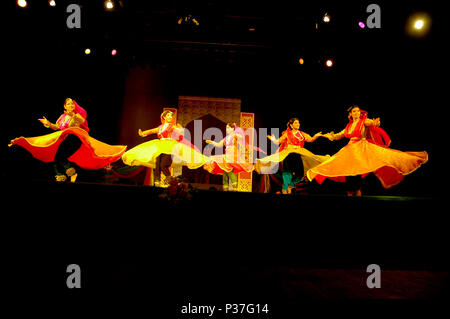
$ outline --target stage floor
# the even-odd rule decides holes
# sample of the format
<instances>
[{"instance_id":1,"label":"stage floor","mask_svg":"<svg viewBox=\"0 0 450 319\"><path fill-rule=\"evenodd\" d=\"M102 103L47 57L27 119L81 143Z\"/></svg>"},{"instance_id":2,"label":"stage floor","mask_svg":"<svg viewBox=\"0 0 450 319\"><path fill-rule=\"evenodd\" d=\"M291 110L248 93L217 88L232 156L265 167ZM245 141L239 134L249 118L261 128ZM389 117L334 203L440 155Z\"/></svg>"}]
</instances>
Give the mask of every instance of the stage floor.
<instances>
[{"instance_id":1,"label":"stage floor","mask_svg":"<svg viewBox=\"0 0 450 319\"><path fill-rule=\"evenodd\" d=\"M140 186L96 184L89 183L61 184L43 181L5 184L2 219L5 248L3 255L8 275L7 284L11 282L19 297L26 291L34 300L51 299L69 308L74 303L82 307L113 311L112 305L145 312L150 307L167 313L169 317L180 315L180 308L189 303L222 305L226 303L269 303L274 318L311 311L320 314L357 314L355 306L376 307L381 316L380 303L365 303L369 300L442 300L448 297L448 235L442 198L427 198L384 196L364 196L359 198L331 195L287 195L223 192L192 189L175 195L167 189ZM77 263L84 272L81 293L68 291L65 285L67 264ZM379 265L382 271L382 289L372 290L366 287L367 267L370 263ZM33 286L29 286L29 277L25 276L31 270L33 274ZM404 314L406 309L395 304L396 313ZM390 312L393 304L387 304Z\"/></svg>"},{"instance_id":2,"label":"stage floor","mask_svg":"<svg viewBox=\"0 0 450 319\"><path fill-rule=\"evenodd\" d=\"M5 185L4 202L10 204L3 214L12 231L37 240L62 237L69 241L78 241L77 247L86 246L86 254L100 240L106 252L117 241L119 247L125 247L128 240L132 241L131 250L154 240L162 244L154 249L164 252L163 246L167 245L181 254L187 253L200 258L220 258L235 254L245 260L262 259L269 262L275 260L323 266L336 265L349 266L378 260L392 265L440 268L444 259L448 237L444 198L380 196L351 197L336 195L288 195L228 192L188 189L176 192L155 187L85 183L28 182L24 183L10 183Z\"/></svg>"}]
</instances>

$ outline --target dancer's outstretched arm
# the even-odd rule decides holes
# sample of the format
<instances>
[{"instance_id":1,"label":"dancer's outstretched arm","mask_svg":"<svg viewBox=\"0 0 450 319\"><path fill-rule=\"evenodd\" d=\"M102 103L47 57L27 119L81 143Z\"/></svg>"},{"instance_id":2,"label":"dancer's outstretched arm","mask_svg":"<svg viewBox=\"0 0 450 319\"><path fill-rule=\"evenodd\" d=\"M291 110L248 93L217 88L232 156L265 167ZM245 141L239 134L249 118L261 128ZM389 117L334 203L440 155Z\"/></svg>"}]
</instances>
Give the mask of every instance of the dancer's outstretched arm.
<instances>
[{"instance_id":1,"label":"dancer's outstretched arm","mask_svg":"<svg viewBox=\"0 0 450 319\"><path fill-rule=\"evenodd\" d=\"M331 141L339 140L343 138L344 136L345 129L340 132L336 134L335 135L334 131L324 134L323 136L327 138Z\"/></svg>"},{"instance_id":2,"label":"dancer's outstretched arm","mask_svg":"<svg viewBox=\"0 0 450 319\"><path fill-rule=\"evenodd\" d=\"M303 135L305 138L306 142L314 142L317 138L322 136L323 137L327 137L321 133L323 132L319 132L317 133L312 137L308 134L304 132L303 131Z\"/></svg>"},{"instance_id":3,"label":"dancer's outstretched arm","mask_svg":"<svg viewBox=\"0 0 450 319\"><path fill-rule=\"evenodd\" d=\"M323 136L327 138L331 141L339 140L343 138L344 136L345 129L340 132L336 134L333 131L329 133L322 135ZM380 118L375 118L377 119L366 119L364 123L365 126L375 126L379 127L380 125Z\"/></svg>"},{"instance_id":4,"label":"dancer's outstretched arm","mask_svg":"<svg viewBox=\"0 0 450 319\"><path fill-rule=\"evenodd\" d=\"M155 134L158 133L159 127L151 129L144 131L143 132L140 128L138 131L138 135L142 137L145 137L151 134Z\"/></svg>"},{"instance_id":5,"label":"dancer's outstretched arm","mask_svg":"<svg viewBox=\"0 0 450 319\"><path fill-rule=\"evenodd\" d=\"M374 126L379 127L380 125L380 118L375 118L377 119L366 119L364 123L365 126Z\"/></svg>"},{"instance_id":6,"label":"dancer's outstretched arm","mask_svg":"<svg viewBox=\"0 0 450 319\"><path fill-rule=\"evenodd\" d=\"M267 138L271 140L274 144L282 144L287 138L287 134L283 134L279 139L276 139L275 136L271 135L267 135Z\"/></svg>"},{"instance_id":7,"label":"dancer's outstretched arm","mask_svg":"<svg viewBox=\"0 0 450 319\"><path fill-rule=\"evenodd\" d=\"M60 127L56 124L53 124L49 121L43 116L43 118L39 119L38 119L46 128L50 128L54 130L58 130L59 128Z\"/></svg>"},{"instance_id":8,"label":"dancer's outstretched arm","mask_svg":"<svg viewBox=\"0 0 450 319\"><path fill-rule=\"evenodd\" d=\"M208 140L204 141L208 144L212 144L215 147L223 147L224 143L225 138L224 140L223 138L220 142L215 142L211 140Z\"/></svg>"}]
</instances>

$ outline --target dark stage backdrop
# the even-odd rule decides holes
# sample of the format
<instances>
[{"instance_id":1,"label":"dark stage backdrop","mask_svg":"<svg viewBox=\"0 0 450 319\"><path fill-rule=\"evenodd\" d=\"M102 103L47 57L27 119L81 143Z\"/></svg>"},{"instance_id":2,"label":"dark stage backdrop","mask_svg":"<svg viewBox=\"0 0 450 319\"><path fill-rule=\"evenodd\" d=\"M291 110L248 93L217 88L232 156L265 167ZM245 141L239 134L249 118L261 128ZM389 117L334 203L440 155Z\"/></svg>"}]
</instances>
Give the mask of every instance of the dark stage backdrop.
<instances>
[{"instance_id":1,"label":"dark stage backdrop","mask_svg":"<svg viewBox=\"0 0 450 319\"><path fill-rule=\"evenodd\" d=\"M31 158L14 157L6 145L13 137L42 135L48 132L36 119L44 115L54 122L63 111L62 103L66 97L72 97L87 110L92 136L110 144L122 143L132 147L147 140L137 136L137 128L147 129L159 125L159 116L164 106L176 106L179 95L238 98L242 99L242 111L255 113L255 127L276 127L283 131L288 119L295 116L300 118L302 130L310 134L342 130L347 122L346 108L352 104L358 104L369 112L369 117L380 117L382 126L392 138L392 147L404 151L428 151L431 161L406 178L402 184L382 194L433 194L434 190L444 189L437 184L448 182L445 177L448 109L446 101L445 63L446 59L442 38L438 37L442 22L436 14L431 36L422 40L408 39L398 27L402 20L386 9L384 15L386 23L382 29L357 35L336 33L333 39L312 37L285 35L268 48L248 56L237 51L234 59L213 60L210 56L178 53L170 55L133 52L133 48L124 46L116 57L101 52L102 41L84 42L81 34L53 31L55 22L33 17L32 11L28 16L18 15L10 25L12 31L6 39L5 70L2 83L2 164L36 172L30 169L36 162ZM345 145L346 141L330 142L323 138L306 147L316 154L333 154ZM335 58L335 67L329 71L317 64L317 59L330 54ZM97 44L90 56L84 56L84 46ZM305 55L305 66L298 65L298 55ZM2 170L3 177L13 170Z\"/></svg>"},{"instance_id":2,"label":"dark stage backdrop","mask_svg":"<svg viewBox=\"0 0 450 319\"><path fill-rule=\"evenodd\" d=\"M166 72L160 68L152 68L148 65L142 66L131 67L126 76L124 91L124 99L120 119L120 127L116 128L120 133L119 142L131 148L146 141L157 137L153 135L147 138L143 138L138 135L138 129L146 130L157 127L161 124L160 116L164 107L169 107L167 76Z\"/></svg>"}]
</instances>

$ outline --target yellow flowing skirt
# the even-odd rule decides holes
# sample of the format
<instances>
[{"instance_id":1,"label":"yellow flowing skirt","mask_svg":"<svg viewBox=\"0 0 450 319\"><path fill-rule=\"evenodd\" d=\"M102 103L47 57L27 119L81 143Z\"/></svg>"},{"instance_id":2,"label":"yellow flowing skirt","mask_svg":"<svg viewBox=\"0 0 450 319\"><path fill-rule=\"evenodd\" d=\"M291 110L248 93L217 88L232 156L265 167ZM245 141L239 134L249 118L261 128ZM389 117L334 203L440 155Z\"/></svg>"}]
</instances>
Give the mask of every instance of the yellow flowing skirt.
<instances>
[{"instance_id":1,"label":"yellow flowing skirt","mask_svg":"<svg viewBox=\"0 0 450 319\"><path fill-rule=\"evenodd\" d=\"M172 166L186 166L191 169L197 169L206 163L210 162L210 158L202 154L193 148L185 144L172 139L164 140L155 139L141 144L129 150L123 154L122 159L126 165L135 166L143 165L148 167L155 168L155 160L159 155L164 154L172 155L172 159L173 161Z\"/></svg>"},{"instance_id":2,"label":"yellow flowing skirt","mask_svg":"<svg viewBox=\"0 0 450 319\"><path fill-rule=\"evenodd\" d=\"M279 163L283 161L289 154L293 153L300 154L302 159L304 170L304 175L310 169L322 163L330 158L329 154L324 156L320 155L316 155L304 148L296 147L292 146L288 146L281 151L261 159L257 159L255 166L256 171L261 174L275 174L278 170Z\"/></svg>"}]
</instances>

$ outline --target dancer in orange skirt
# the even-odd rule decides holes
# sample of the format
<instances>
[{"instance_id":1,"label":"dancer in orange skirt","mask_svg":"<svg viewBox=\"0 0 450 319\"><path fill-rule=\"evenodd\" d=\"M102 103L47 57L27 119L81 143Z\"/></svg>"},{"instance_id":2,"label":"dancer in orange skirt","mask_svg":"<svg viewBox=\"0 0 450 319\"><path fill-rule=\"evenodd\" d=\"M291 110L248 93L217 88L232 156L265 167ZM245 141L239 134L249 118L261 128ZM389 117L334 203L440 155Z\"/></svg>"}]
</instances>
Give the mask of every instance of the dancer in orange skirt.
<instances>
[{"instance_id":1,"label":"dancer in orange skirt","mask_svg":"<svg viewBox=\"0 0 450 319\"><path fill-rule=\"evenodd\" d=\"M204 165L204 169L208 171L210 174L223 175L223 190L226 191L230 190L230 185L233 190L236 190L238 185L237 174L244 172L251 172L253 169L253 164L245 161L245 154L244 156L245 144L244 137L239 127L234 123L228 123L226 126L226 137L219 142L215 142L210 140L206 140L206 143L211 144L216 147L221 147L225 146L225 154L211 156L211 162Z\"/></svg>"},{"instance_id":2,"label":"dancer in orange skirt","mask_svg":"<svg viewBox=\"0 0 450 319\"><path fill-rule=\"evenodd\" d=\"M56 181L61 182L66 181L69 176L72 183L76 181L77 173L71 162L76 164L83 169L99 169L119 159L126 150L126 146L119 145L113 146L107 144L99 141L89 136L89 130L86 111L73 100L67 97L64 104L65 113L61 115L54 125L44 117L38 120L46 127L57 132L41 136L33 137L20 137L12 140L8 146L17 145L23 147L32 154L32 156L43 162L53 162L56 175Z\"/></svg>"},{"instance_id":3,"label":"dancer in orange skirt","mask_svg":"<svg viewBox=\"0 0 450 319\"><path fill-rule=\"evenodd\" d=\"M427 152L404 152L389 148L390 142L389 136L380 127L380 118L372 119L367 118L367 112L354 105L348 109L349 115L349 122L344 130L337 134L331 132L323 135L331 141L338 140L344 137L350 138L349 143L333 156L323 163L307 171L307 176L310 181L314 179L321 184L326 178L339 182L346 182L348 187L346 193L350 196L361 196L361 179L370 173L374 173L386 189L398 184L404 179L404 176L411 173L428 161L428 156Z\"/></svg>"}]
</instances>

